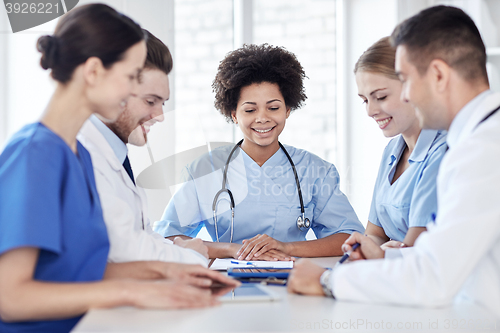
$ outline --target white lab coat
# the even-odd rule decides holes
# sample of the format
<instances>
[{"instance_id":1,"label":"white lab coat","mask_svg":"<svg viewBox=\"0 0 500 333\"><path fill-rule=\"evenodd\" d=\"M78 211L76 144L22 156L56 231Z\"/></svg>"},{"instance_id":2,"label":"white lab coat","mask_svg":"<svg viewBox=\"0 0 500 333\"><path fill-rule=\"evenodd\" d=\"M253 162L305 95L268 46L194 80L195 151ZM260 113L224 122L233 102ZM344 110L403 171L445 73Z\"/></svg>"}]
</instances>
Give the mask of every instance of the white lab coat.
<instances>
[{"instance_id":1,"label":"white lab coat","mask_svg":"<svg viewBox=\"0 0 500 333\"><path fill-rule=\"evenodd\" d=\"M335 297L340 300L424 306L442 306L461 301L471 301L483 306L500 317L500 111L478 126L479 122L490 112L500 105L500 93L485 92L467 104L454 119L449 131L447 141L450 147L441 164L437 180L438 200L438 214L435 224L428 224L428 232L424 232L417 240L413 248L404 249L402 256L386 255L386 259L359 261L340 266L330 274L330 281Z\"/></svg>"},{"instance_id":2,"label":"white lab coat","mask_svg":"<svg viewBox=\"0 0 500 333\"><path fill-rule=\"evenodd\" d=\"M110 242L110 251L108 257L109 262L149 261L154 260L195 264L207 266L208 260L194 250L182 248L173 244L152 230L147 213L148 209L146 195L143 189L134 185L108 142L92 122L88 120L83 126L77 138L91 154L96 183Z\"/></svg>"}]
</instances>

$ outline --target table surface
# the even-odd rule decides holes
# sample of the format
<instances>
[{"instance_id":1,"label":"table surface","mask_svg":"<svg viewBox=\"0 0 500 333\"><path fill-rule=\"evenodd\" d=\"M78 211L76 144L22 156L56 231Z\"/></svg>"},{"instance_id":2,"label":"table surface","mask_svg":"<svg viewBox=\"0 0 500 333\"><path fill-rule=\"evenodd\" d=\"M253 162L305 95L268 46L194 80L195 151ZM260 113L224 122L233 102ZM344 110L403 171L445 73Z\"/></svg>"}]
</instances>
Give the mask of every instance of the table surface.
<instances>
[{"instance_id":1,"label":"table surface","mask_svg":"<svg viewBox=\"0 0 500 333\"><path fill-rule=\"evenodd\" d=\"M493 315L477 305L461 303L450 307L436 309L343 302L324 297L305 296L288 294L284 286L269 286L270 290L282 296L280 301L268 302L226 303L216 307L190 310L141 310L129 307L123 307L111 309L98 309L89 311L71 332L77 333L104 332L319 332L323 331L360 332L374 331L383 332L389 331L400 332L471 332L500 331L500 322ZM330 257L328 258L311 258L315 262L324 267L332 267L340 257Z\"/></svg>"}]
</instances>

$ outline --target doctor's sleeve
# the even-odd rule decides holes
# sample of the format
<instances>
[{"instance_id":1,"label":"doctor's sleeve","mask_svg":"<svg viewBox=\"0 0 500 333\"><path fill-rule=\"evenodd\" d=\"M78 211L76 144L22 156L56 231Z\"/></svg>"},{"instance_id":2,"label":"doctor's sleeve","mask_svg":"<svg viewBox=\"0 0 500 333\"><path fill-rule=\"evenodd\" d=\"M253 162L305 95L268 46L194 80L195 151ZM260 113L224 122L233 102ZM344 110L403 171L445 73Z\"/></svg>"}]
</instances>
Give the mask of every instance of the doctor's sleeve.
<instances>
[{"instance_id":1,"label":"doctor's sleeve","mask_svg":"<svg viewBox=\"0 0 500 333\"><path fill-rule=\"evenodd\" d=\"M410 205L409 220L409 227L425 227L429 222L433 222L434 218L437 214L437 176L440 164L448 147L444 142L432 151L429 152L430 156L429 156L420 176L415 185Z\"/></svg>"},{"instance_id":2,"label":"doctor's sleeve","mask_svg":"<svg viewBox=\"0 0 500 333\"><path fill-rule=\"evenodd\" d=\"M314 188L313 201L315 202L314 217L312 223L312 227L318 239L337 233L345 233L350 234L355 231L363 233L364 229L345 194L341 192L339 185L340 177L335 167L332 164L323 180L317 178Z\"/></svg>"},{"instance_id":3,"label":"doctor's sleeve","mask_svg":"<svg viewBox=\"0 0 500 333\"><path fill-rule=\"evenodd\" d=\"M137 227L138 223L134 220L136 215L128 202L116 194L116 190L113 185L103 173L98 170L94 169L95 178L103 212L103 216L107 227L110 244L110 250L108 256L108 261L117 263L121 262L138 261L147 261L154 260L207 265L206 259L202 256L193 251L169 244L165 243L163 238L159 235L152 234L147 217L143 215L144 221L144 230Z\"/></svg>"},{"instance_id":4,"label":"doctor's sleeve","mask_svg":"<svg viewBox=\"0 0 500 333\"><path fill-rule=\"evenodd\" d=\"M191 237L195 237L204 225L199 202L196 188L196 184L194 179L186 167L183 170L183 178L184 182L181 186L175 193L169 202L160 221L154 222L154 231L165 237L179 235L183 235Z\"/></svg>"},{"instance_id":5,"label":"doctor's sleeve","mask_svg":"<svg viewBox=\"0 0 500 333\"><path fill-rule=\"evenodd\" d=\"M492 281L490 277L498 271L498 266L493 260L500 235L500 209L497 201L500 196L500 171L498 164L500 153L499 143L468 139L462 146L451 149L444 160L439 177L439 210L435 225L426 232L420 235L411 251L403 257L387 260L365 260L339 266L331 275L331 286L336 299L350 301L435 307L451 304L457 294L466 283L468 293ZM499 289L496 284L492 283L492 298L496 297ZM482 296L486 299L485 295L472 294L468 296Z\"/></svg>"}]
</instances>

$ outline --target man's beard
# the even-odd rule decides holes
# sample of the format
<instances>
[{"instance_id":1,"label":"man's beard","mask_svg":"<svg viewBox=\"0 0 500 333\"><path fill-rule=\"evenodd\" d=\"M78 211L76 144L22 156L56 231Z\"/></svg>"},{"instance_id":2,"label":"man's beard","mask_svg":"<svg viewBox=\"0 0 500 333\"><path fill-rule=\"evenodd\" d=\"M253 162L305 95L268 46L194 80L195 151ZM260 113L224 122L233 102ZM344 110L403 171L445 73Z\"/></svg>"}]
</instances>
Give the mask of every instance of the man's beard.
<instances>
[{"instance_id":1,"label":"man's beard","mask_svg":"<svg viewBox=\"0 0 500 333\"><path fill-rule=\"evenodd\" d=\"M134 128L130 129L130 125L131 121L130 117L128 115L128 110L125 110L119 117L115 122L106 124L124 143L128 143L130 134L133 132Z\"/></svg>"}]
</instances>

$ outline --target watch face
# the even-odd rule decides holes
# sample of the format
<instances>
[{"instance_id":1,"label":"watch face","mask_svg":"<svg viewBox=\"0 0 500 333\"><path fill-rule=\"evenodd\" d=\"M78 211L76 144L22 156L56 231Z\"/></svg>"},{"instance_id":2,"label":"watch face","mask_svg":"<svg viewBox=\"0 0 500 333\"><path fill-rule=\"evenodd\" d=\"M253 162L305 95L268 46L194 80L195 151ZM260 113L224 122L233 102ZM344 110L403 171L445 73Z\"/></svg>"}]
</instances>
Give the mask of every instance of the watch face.
<instances>
[{"instance_id":1,"label":"watch face","mask_svg":"<svg viewBox=\"0 0 500 333\"><path fill-rule=\"evenodd\" d=\"M329 297L334 297L330 286L330 276L332 272L332 270L331 269L327 269L321 276L320 279L320 283L322 287L324 294Z\"/></svg>"}]
</instances>

